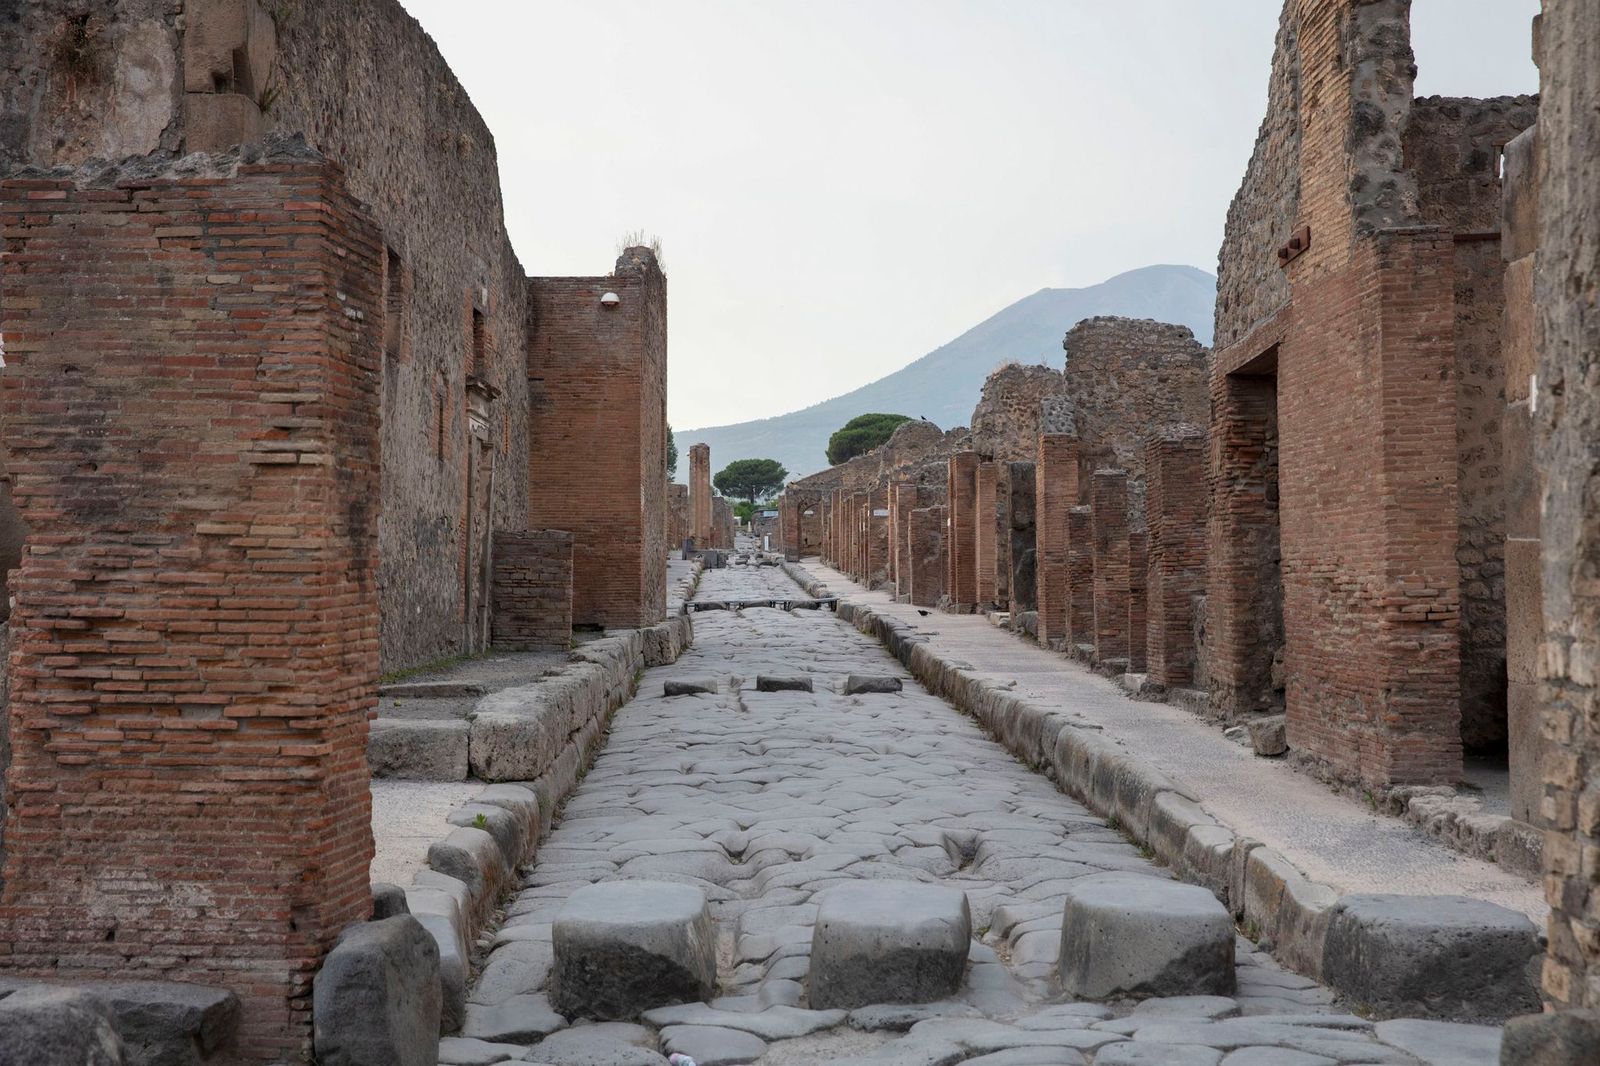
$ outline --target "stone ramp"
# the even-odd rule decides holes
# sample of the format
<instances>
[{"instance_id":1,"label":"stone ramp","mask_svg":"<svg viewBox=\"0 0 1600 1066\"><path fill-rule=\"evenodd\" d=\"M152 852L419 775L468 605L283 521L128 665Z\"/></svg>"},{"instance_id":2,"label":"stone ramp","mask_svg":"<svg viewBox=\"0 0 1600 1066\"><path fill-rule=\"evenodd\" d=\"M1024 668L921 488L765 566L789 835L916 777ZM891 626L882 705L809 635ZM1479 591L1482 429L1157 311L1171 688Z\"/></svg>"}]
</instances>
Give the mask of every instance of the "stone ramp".
<instances>
[{"instance_id":1,"label":"stone ramp","mask_svg":"<svg viewBox=\"0 0 1600 1066\"><path fill-rule=\"evenodd\" d=\"M442 1063L488 1062L521 1049L530 1061L660 1063L665 1052L685 1050L702 1062L1012 1063L1212 1062L1250 1047L1311 1054L1317 1046L1341 1052L1335 1061L1415 1064L1425 1061L1384 1041L1372 1022L1343 1013L1331 992L1285 969L1243 938L1233 942L1237 989L1234 995L1063 1003L1057 976L1064 904L1075 879L1115 872L1170 883L1171 874L984 735L975 723L926 691L876 644L827 612L754 609L698 615L695 645L677 664L648 671L635 698L616 715L609 739L511 899L472 991L467 1029L441 1045ZM717 987L714 999L645 1010L636 1018L595 1024L551 1008L554 921L583 887L616 880L672 882L704 892L715 929ZM810 984L819 910L829 890L870 880L958 888L969 903L973 935L958 991L933 1003L812 1009ZM772 567L706 572L700 595L724 599L792 595L792 583ZM755 692L755 677L781 674L812 677L813 691ZM899 678L901 691L843 694L851 674ZM1459 1060L1466 1066L1491 1064L1499 1030L1453 1026L1490 1050ZM668 679L720 678L716 692L668 698Z\"/></svg>"}]
</instances>

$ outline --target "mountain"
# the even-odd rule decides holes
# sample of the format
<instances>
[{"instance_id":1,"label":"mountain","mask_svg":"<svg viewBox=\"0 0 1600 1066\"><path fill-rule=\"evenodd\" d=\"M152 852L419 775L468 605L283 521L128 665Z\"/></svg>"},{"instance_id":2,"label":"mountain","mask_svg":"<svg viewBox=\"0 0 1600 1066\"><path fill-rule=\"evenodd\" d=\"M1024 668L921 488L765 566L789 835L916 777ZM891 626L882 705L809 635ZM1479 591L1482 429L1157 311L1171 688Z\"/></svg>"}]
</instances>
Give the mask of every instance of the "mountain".
<instances>
[{"instance_id":1,"label":"mountain","mask_svg":"<svg viewBox=\"0 0 1600 1066\"><path fill-rule=\"evenodd\" d=\"M1153 319L1189 326L1202 343L1211 344L1216 277L1195 267L1162 265L1130 271L1091 287L1076 289L1043 289L1022 299L902 369L848 393L784 415L733 425L676 431L680 457L678 481L687 481L688 446L702 442L710 445L713 473L738 458L776 458L797 478L825 468L827 437L851 418L867 412L887 412L927 418L944 429L967 424L987 376L1004 362L1042 363L1061 369L1064 359L1062 341L1067 331L1083 318L1106 315Z\"/></svg>"}]
</instances>

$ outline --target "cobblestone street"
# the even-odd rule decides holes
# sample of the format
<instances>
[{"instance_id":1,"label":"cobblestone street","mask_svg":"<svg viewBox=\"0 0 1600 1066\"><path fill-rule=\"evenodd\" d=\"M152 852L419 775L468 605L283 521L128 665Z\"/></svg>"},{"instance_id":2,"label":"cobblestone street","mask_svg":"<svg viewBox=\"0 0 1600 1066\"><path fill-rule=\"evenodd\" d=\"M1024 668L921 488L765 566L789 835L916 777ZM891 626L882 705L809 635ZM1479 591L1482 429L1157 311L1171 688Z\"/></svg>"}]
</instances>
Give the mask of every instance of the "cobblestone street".
<instances>
[{"instance_id":1,"label":"cobblestone street","mask_svg":"<svg viewBox=\"0 0 1600 1066\"><path fill-rule=\"evenodd\" d=\"M1074 880L1109 872L1170 877L1110 827L1022 766L955 709L923 691L881 648L825 610L699 611L693 648L674 665L646 672L637 697L617 714L608 742L529 868L474 987L463 1034L442 1041L442 1062L499 1062L502 1056L555 1064L656 1063L668 1052L689 1053L699 1064L863 1061L931 1066L968 1061L991 1066L1080 1063L1311 1066L1330 1063L1493 1063L1498 1053L1498 1029L1427 1022L1370 1022L1352 1014L1329 993L1237 939L1237 992L1100 1003L1072 1002L1057 978L1063 906ZM545 997L552 964L551 923L567 898L587 884L614 880L675 881L701 889L710 901L717 951L717 999L647 1012L645 1023L567 1024ZM961 889L970 905L973 939L959 993L935 1004L812 1010L807 994L818 905L839 886L868 880L938 884ZM707 570L696 598L701 601L798 597L794 583L776 567ZM850 675L898 677L901 692L841 694ZM757 676L809 677L815 691L755 692ZM666 682L717 680L716 694L664 697Z\"/></svg>"}]
</instances>

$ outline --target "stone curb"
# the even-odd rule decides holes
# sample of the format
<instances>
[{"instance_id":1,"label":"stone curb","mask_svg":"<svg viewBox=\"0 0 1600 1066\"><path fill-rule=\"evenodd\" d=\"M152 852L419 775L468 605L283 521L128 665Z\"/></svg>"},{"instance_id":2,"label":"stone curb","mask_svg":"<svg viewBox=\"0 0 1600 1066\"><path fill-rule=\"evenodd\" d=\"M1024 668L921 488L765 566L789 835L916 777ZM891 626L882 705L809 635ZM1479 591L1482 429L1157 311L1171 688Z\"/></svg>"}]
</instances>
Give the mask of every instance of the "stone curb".
<instances>
[{"instance_id":1,"label":"stone curb","mask_svg":"<svg viewBox=\"0 0 1600 1066\"><path fill-rule=\"evenodd\" d=\"M1337 890L1306 878L1284 855L1258 841L1241 836L1209 814L1192 791L1093 730L1072 725L1065 715L1037 708L996 683L977 677L969 663L943 657L906 623L885 616L864 604L840 601L838 616L884 645L928 690L972 716L1022 763L1054 780L1059 788L1148 849L1180 877L1212 890L1253 938L1291 969L1327 984L1323 962L1329 924L1340 904ZM801 567L785 562L785 571L812 596L829 594L825 586ZM1524 964L1500 976L1507 982L1529 982ZM1362 990L1333 982L1334 991L1359 1001ZM1427 1010L1423 1003L1410 1003L1405 1011Z\"/></svg>"}]
</instances>

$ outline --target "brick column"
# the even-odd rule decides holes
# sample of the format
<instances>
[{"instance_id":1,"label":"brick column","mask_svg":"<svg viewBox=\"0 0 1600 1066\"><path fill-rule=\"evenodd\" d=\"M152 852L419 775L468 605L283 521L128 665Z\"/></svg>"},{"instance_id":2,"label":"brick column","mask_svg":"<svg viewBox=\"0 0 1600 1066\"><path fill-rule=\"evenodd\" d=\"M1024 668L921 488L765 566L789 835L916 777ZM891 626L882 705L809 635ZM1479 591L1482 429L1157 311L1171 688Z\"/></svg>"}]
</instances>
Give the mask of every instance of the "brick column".
<instances>
[{"instance_id":1,"label":"brick column","mask_svg":"<svg viewBox=\"0 0 1600 1066\"><path fill-rule=\"evenodd\" d=\"M997 549L996 523L998 464L992 461L982 461L976 465L974 484L973 548L975 556L974 599L977 611L985 613L994 606L997 594L996 553Z\"/></svg>"},{"instance_id":2,"label":"brick column","mask_svg":"<svg viewBox=\"0 0 1600 1066\"><path fill-rule=\"evenodd\" d=\"M946 593L951 609L956 613L971 613L977 602L975 527L977 498L976 487L978 456L973 451L955 454L949 461L947 566Z\"/></svg>"},{"instance_id":3,"label":"brick column","mask_svg":"<svg viewBox=\"0 0 1600 1066\"><path fill-rule=\"evenodd\" d=\"M890 561L895 594L897 598L908 596L910 591L910 516L917 504L917 486L907 477L901 477L892 483L890 489L891 552Z\"/></svg>"},{"instance_id":4,"label":"brick column","mask_svg":"<svg viewBox=\"0 0 1600 1066\"><path fill-rule=\"evenodd\" d=\"M666 612L665 449L666 435L667 281L649 248L633 247L621 253L611 274L601 277L532 278L528 284L531 329L528 343L529 435L527 529L566 529L574 535L574 622L580 624L635 628L661 622ZM689 455L695 487L709 483L709 450ZM607 292L619 298L614 304L601 302Z\"/></svg>"},{"instance_id":5,"label":"brick column","mask_svg":"<svg viewBox=\"0 0 1600 1066\"><path fill-rule=\"evenodd\" d=\"M1147 671L1152 681L1170 687L1182 687L1194 684L1193 606L1195 597L1204 591L1206 539L1205 439L1201 431L1191 427L1150 438L1146 451L1147 507L1149 523L1147 645Z\"/></svg>"},{"instance_id":6,"label":"brick column","mask_svg":"<svg viewBox=\"0 0 1600 1066\"><path fill-rule=\"evenodd\" d=\"M709 444L693 444L689 450L690 476L689 492L690 510L690 534L697 548L709 548L713 540L713 523Z\"/></svg>"},{"instance_id":7,"label":"brick column","mask_svg":"<svg viewBox=\"0 0 1600 1066\"><path fill-rule=\"evenodd\" d=\"M1091 479L1091 507L1093 514L1093 569L1095 653L1097 661L1126 660L1129 656L1129 576L1128 572L1129 544L1127 501L1127 476L1125 471L1102 469L1094 472Z\"/></svg>"},{"instance_id":8,"label":"brick column","mask_svg":"<svg viewBox=\"0 0 1600 1066\"><path fill-rule=\"evenodd\" d=\"M1010 530L1011 526L1010 511L1012 500L1010 480L1011 476L1011 463L1002 462L997 464L994 515L995 601L1000 610L1008 611L1012 609L1011 600L1010 575L1012 566Z\"/></svg>"},{"instance_id":9,"label":"brick column","mask_svg":"<svg viewBox=\"0 0 1600 1066\"><path fill-rule=\"evenodd\" d=\"M1010 565L1009 586L1013 614L1035 610L1036 606L1036 513L1035 502L1036 480L1035 464L1031 462L1010 463L1008 518L1010 547L1008 554Z\"/></svg>"},{"instance_id":10,"label":"brick column","mask_svg":"<svg viewBox=\"0 0 1600 1066\"><path fill-rule=\"evenodd\" d=\"M1040 435L1035 469L1036 489L1036 596L1038 608L1037 641L1046 648L1057 642L1070 640L1067 620L1068 610L1067 568L1068 564L1068 512L1078 504L1079 441L1071 434L1045 433Z\"/></svg>"},{"instance_id":11,"label":"brick column","mask_svg":"<svg viewBox=\"0 0 1600 1066\"><path fill-rule=\"evenodd\" d=\"M377 525L383 242L332 166L299 157L238 166L231 177L139 176L79 189L69 180L20 180L0 184L0 230L5 234L0 321L6 344L0 423L16 504L30 535L11 586L9 815L0 921L0 967L43 978L171 979L230 988L243 1002L241 1058L256 1062L309 1060L311 979L342 928L369 916L370 804L365 749L378 672Z\"/></svg>"},{"instance_id":12,"label":"brick column","mask_svg":"<svg viewBox=\"0 0 1600 1066\"><path fill-rule=\"evenodd\" d=\"M570 645L572 629L573 535L564 531L497 531L494 535L492 606L492 646L500 651L566 650Z\"/></svg>"},{"instance_id":13,"label":"brick column","mask_svg":"<svg viewBox=\"0 0 1600 1066\"><path fill-rule=\"evenodd\" d=\"M1141 530L1129 530L1128 535L1128 571L1129 609L1127 626L1129 671L1141 674L1146 671L1147 589L1148 532Z\"/></svg>"},{"instance_id":14,"label":"brick column","mask_svg":"<svg viewBox=\"0 0 1600 1066\"><path fill-rule=\"evenodd\" d=\"M688 486L681 484L673 483L667 485L667 496L669 520L668 524L667 547L669 553L681 550L683 541L690 536Z\"/></svg>"},{"instance_id":15,"label":"brick column","mask_svg":"<svg viewBox=\"0 0 1600 1066\"><path fill-rule=\"evenodd\" d=\"M909 535L911 573L910 600L914 605L924 607L937 607L945 593L946 559L947 508L942 506L912 510Z\"/></svg>"}]
</instances>

